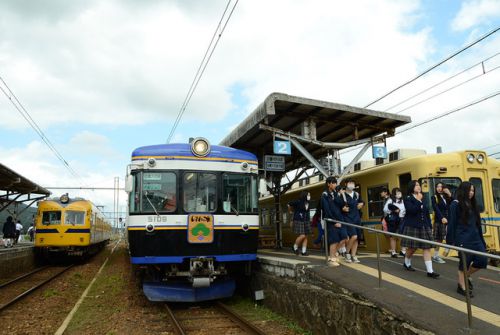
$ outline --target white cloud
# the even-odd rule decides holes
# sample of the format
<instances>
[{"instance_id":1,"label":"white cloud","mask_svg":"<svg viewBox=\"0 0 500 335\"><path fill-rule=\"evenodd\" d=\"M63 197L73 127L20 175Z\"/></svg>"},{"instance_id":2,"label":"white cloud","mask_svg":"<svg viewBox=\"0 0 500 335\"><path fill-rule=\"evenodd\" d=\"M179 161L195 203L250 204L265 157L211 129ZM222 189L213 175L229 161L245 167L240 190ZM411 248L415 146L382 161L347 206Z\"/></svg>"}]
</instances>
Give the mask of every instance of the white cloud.
<instances>
[{"instance_id":1,"label":"white cloud","mask_svg":"<svg viewBox=\"0 0 500 335\"><path fill-rule=\"evenodd\" d=\"M500 18L500 1L496 0L473 0L463 2L459 12L451 23L452 28L457 31L462 31L475 26L491 22Z\"/></svg>"},{"instance_id":2,"label":"white cloud","mask_svg":"<svg viewBox=\"0 0 500 335\"><path fill-rule=\"evenodd\" d=\"M103 135L91 132L92 131L83 131L76 134L70 139L69 143L72 148L77 148L78 152L82 154L100 155L109 159L116 155L110 144L109 138Z\"/></svg>"}]
</instances>

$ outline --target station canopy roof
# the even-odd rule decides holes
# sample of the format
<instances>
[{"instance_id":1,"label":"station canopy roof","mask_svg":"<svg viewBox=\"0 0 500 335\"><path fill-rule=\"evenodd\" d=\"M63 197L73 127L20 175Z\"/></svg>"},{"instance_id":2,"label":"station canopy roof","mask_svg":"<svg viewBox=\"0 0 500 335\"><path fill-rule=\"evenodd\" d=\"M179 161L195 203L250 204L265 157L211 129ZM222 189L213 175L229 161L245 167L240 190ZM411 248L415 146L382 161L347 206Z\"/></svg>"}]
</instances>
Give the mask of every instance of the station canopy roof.
<instances>
[{"instance_id":1,"label":"station canopy roof","mask_svg":"<svg viewBox=\"0 0 500 335\"><path fill-rule=\"evenodd\" d=\"M0 192L6 192L16 194L37 194L47 196L51 194L51 192L17 173L6 166L0 163Z\"/></svg>"},{"instance_id":2,"label":"station canopy roof","mask_svg":"<svg viewBox=\"0 0 500 335\"><path fill-rule=\"evenodd\" d=\"M316 140L323 142L346 143L351 141L371 138L385 134L394 136L396 128L411 122L411 118L407 116L388 113L336 103L306 98L279 93L272 93L244 120L227 136L219 144L252 152L262 160L264 155L273 153L273 135L271 131L260 129L260 123L283 131L301 135L301 127L304 122L312 118L316 123ZM292 149L292 155L285 158L286 170L291 170L303 166L307 160L296 150ZM314 144L301 142L311 155L317 159L326 155L329 149Z\"/></svg>"}]
</instances>

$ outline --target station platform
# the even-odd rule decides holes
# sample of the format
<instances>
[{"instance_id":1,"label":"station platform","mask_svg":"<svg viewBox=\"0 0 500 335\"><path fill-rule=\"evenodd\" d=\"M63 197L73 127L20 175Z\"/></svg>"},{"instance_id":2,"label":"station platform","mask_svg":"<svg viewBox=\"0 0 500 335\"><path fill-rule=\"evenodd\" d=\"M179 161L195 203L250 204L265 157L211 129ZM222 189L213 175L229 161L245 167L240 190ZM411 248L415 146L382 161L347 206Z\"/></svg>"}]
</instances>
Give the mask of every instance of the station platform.
<instances>
[{"instance_id":1,"label":"station platform","mask_svg":"<svg viewBox=\"0 0 500 335\"><path fill-rule=\"evenodd\" d=\"M35 263L34 254L34 247L33 243L27 242L21 242L10 248L4 248L3 244L0 247L0 278L8 278L12 276L12 274L18 273L30 270L34 267Z\"/></svg>"},{"instance_id":2,"label":"station platform","mask_svg":"<svg viewBox=\"0 0 500 335\"><path fill-rule=\"evenodd\" d=\"M360 295L379 306L423 329L439 334L500 334L500 269L491 267L480 271L472 277L474 288L472 302L472 329L467 328L467 306L464 297L456 293L457 281L458 258L446 258L446 264L433 264L434 270L441 275L438 279L427 278L423 258L419 255L414 255L412 262L415 272L406 271L403 267L403 258L392 258L387 254L381 254L382 283L379 289L378 281L377 258L375 253L359 253L360 264L341 262L341 266L334 268L326 266L324 254L314 250L309 252L310 256L296 256L288 249L277 250L271 249L260 249L258 255L261 266L279 269L277 275L285 277L297 277L302 272L308 271L321 278ZM307 276L303 276L299 281L307 281Z\"/></svg>"}]
</instances>

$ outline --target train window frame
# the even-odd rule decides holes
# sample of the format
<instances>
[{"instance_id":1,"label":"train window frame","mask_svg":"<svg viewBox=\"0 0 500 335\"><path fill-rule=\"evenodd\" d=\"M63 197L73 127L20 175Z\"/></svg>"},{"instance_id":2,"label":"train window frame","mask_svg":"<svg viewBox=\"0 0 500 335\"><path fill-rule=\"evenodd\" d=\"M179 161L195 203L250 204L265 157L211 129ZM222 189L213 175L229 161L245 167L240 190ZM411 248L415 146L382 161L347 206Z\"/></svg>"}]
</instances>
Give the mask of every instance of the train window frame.
<instances>
[{"instance_id":1,"label":"train window frame","mask_svg":"<svg viewBox=\"0 0 500 335\"><path fill-rule=\"evenodd\" d=\"M142 210L142 203L141 205L142 198L141 194L142 190L142 171L137 172L131 174L131 175L133 179L133 186L131 191L129 195L129 214L140 214Z\"/></svg>"},{"instance_id":2,"label":"train window frame","mask_svg":"<svg viewBox=\"0 0 500 335\"><path fill-rule=\"evenodd\" d=\"M496 213L500 213L500 179L493 178L491 182L492 182L492 186L493 206ZM495 190L498 190L498 197L496 197ZM497 183L497 185L494 184Z\"/></svg>"},{"instance_id":3,"label":"train window frame","mask_svg":"<svg viewBox=\"0 0 500 335\"><path fill-rule=\"evenodd\" d=\"M382 218L384 214L383 210L384 206L384 199L380 199L381 188L385 188L389 189L388 184L389 183L385 183L383 184L373 185L369 187L368 186L366 190L367 192L367 199L366 201L367 205L366 207L368 212L367 212L369 219L380 218ZM378 207L381 203L380 213L376 212L373 212L373 216L371 210L374 206L373 205L377 205L377 210L379 209ZM371 199L373 198L371 196L375 195L376 196L376 200ZM371 193L373 189L373 195Z\"/></svg>"},{"instance_id":4,"label":"train window frame","mask_svg":"<svg viewBox=\"0 0 500 335\"><path fill-rule=\"evenodd\" d=\"M221 175L221 190L222 212L225 214L234 214L234 208L238 213L245 214L258 214L258 198L257 179L257 175L245 173L223 172ZM239 200L239 195L236 196L237 200L236 206L232 207L232 203L230 200L230 208L227 208L227 203L225 195L227 188L232 187L239 186L241 185L232 185L229 183L229 179L227 179L228 183L226 185L226 177L234 177L234 176L250 178L250 183L251 184L247 185L246 191L250 191L249 193L250 198L247 200L251 202L245 206L244 210L240 210L243 208L240 206L238 206Z\"/></svg>"},{"instance_id":5,"label":"train window frame","mask_svg":"<svg viewBox=\"0 0 500 335\"><path fill-rule=\"evenodd\" d=\"M146 171L141 171L140 184L140 209L138 213L153 213L158 212L158 214L171 214L176 212L178 207L178 176L176 171L168 170L150 170ZM145 178L147 174L153 175L154 174L160 174L161 176L160 180L152 179L148 181L158 181L163 179L163 176L173 176L172 180L168 180L164 183L160 183L160 189L153 189L145 190ZM169 190L164 192L164 195L157 196L158 200L154 200L155 191L163 191L163 186L168 184L173 182L174 186ZM145 192L152 191L153 193L153 199L146 200ZM168 200L174 200L174 204L166 208ZM151 208L150 200L154 206L152 209L145 210L146 205ZM167 195L174 195L169 199L167 197ZM158 184L151 183L151 185L156 185Z\"/></svg>"},{"instance_id":6,"label":"train window frame","mask_svg":"<svg viewBox=\"0 0 500 335\"><path fill-rule=\"evenodd\" d=\"M217 212L218 207L219 195L219 183L218 174L214 172L208 171L202 171L199 170L195 171L183 171L180 182L182 186L182 195L183 203L182 207L184 212L189 214L190 213L213 213ZM191 210L185 207L190 203L186 198L186 188L187 190L185 176L190 174L196 175L196 181L199 175L208 175L213 176L213 193L214 197L213 201L214 207L211 211L209 208L205 208L205 210L198 210L196 207L195 210Z\"/></svg>"},{"instance_id":7,"label":"train window frame","mask_svg":"<svg viewBox=\"0 0 500 335\"><path fill-rule=\"evenodd\" d=\"M440 182L444 184L449 187L453 198L455 198L455 192L458 187L462 181L462 179L458 177L428 177L424 178L420 178L418 183L422 184L422 180L426 178L428 185L428 192L424 192L424 198L429 209L429 213L433 215L434 209L433 211L431 199L434 195L435 185ZM455 184L449 182L452 180L455 180Z\"/></svg>"},{"instance_id":8,"label":"train window frame","mask_svg":"<svg viewBox=\"0 0 500 335\"><path fill-rule=\"evenodd\" d=\"M53 210L49 211L43 211L41 221L42 225L48 226L53 225L60 225L62 222L62 211L60 210ZM49 218L48 223L44 223L46 222L44 218L46 214L49 215L54 213L59 214L59 220L52 223L53 222L50 218L50 215Z\"/></svg>"},{"instance_id":9,"label":"train window frame","mask_svg":"<svg viewBox=\"0 0 500 335\"><path fill-rule=\"evenodd\" d=\"M476 200L477 207L480 213L484 213L485 211L484 191L483 182L482 178L478 177L472 177L468 179L470 180L469 181L474 187L474 192ZM472 180L479 180L480 182L479 184L475 184L476 183ZM477 185L481 186L477 188ZM479 195L481 196L479 198L478 194Z\"/></svg>"},{"instance_id":10,"label":"train window frame","mask_svg":"<svg viewBox=\"0 0 500 335\"><path fill-rule=\"evenodd\" d=\"M81 226L85 225L86 212L82 210L66 210L64 213L64 223L65 225L69 225L76 226L76 225ZM78 213L79 215L83 214L83 216L81 222L77 223L76 222L72 223L71 222L67 222L68 216L69 218L71 213L72 214L74 213Z\"/></svg>"}]
</instances>

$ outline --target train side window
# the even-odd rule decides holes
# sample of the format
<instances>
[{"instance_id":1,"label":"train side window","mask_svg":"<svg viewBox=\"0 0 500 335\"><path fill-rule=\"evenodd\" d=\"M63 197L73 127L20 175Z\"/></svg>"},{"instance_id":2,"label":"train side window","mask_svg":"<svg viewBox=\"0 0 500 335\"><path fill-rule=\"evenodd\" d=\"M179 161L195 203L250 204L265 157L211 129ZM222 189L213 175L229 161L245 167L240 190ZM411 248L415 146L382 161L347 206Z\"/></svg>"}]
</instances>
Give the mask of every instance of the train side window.
<instances>
[{"instance_id":1,"label":"train side window","mask_svg":"<svg viewBox=\"0 0 500 335\"><path fill-rule=\"evenodd\" d=\"M409 183L412 179L411 173L407 173L399 175L399 187L401 190L403 195L405 196L408 192L408 185Z\"/></svg>"},{"instance_id":2,"label":"train side window","mask_svg":"<svg viewBox=\"0 0 500 335\"><path fill-rule=\"evenodd\" d=\"M132 175L133 181L133 188L129 196L129 203L130 213L136 213L140 212L140 189L141 173L137 173Z\"/></svg>"},{"instance_id":3,"label":"train side window","mask_svg":"<svg viewBox=\"0 0 500 335\"><path fill-rule=\"evenodd\" d=\"M254 175L246 174L242 174L224 173L222 178L223 182L222 197L223 211L226 213L234 213L235 211L239 213L257 213L257 180Z\"/></svg>"},{"instance_id":4,"label":"train side window","mask_svg":"<svg viewBox=\"0 0 500 335\"><path fill-rule=\"evenodd\" d=\"M493 178L492 183L493 200L495 212L500 213L500 179L494 179Z\"/></svg>"},{"instance_id":5,"label":"train side window","mask_svg":"<svg viewBox=\"0 0 500 335\"><path fill-rule=\"evenodd\" d=\"M384 188L388 188L388 184L379 185L367 188L368 214L370 218L381 218L383 215L384 200L380 196L381 190Z\"/></svg>"},{"instance_id":6,"label":"train side window","mask_svg":"<svg viewBox=\"0 0 500 335\"><path fill-rule=\"evenodd\" d=\"M484 197L482 184L482 180L479 178L474 177L469 179L470 183L474 186L475 194L476 201L478 209L480 212L484 212L485 207L484 204Z\"/></svg>"}]
</instances>

